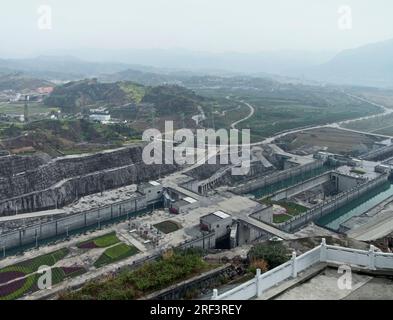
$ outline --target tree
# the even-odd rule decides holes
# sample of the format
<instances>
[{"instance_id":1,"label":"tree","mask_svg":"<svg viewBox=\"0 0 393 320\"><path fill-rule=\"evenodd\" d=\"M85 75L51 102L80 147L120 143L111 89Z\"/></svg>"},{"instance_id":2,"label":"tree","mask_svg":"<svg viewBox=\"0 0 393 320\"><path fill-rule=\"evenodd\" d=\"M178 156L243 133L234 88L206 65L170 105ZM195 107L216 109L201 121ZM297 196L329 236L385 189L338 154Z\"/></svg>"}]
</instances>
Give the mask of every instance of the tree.
<instances>
[{"instance_id":1,"label":"tree","mask_svg":"<svg viewBox=\"0 0 393 320\"><path fill-rule=\"evenodd\" d=\"M249 252L248 257L249 261L251 262L259 260L265 260L268 264L270 270L284 263L289 260L289 250L280 242L268 242L266 243L258 244L253 247Z\"/></svg>"}]
</instances>

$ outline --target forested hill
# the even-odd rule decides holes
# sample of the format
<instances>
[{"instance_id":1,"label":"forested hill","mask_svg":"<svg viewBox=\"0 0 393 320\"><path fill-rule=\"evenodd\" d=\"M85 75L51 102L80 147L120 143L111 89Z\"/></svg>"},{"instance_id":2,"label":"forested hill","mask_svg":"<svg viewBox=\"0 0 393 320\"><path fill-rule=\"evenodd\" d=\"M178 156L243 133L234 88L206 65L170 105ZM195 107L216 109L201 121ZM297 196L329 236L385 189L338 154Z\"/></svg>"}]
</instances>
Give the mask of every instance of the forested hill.
<instances>
[{"instance_id":1,"label":"forested hill","mask_svg":"<svg viewBox=\"0 0 393 320\"><path fill-rule=\"evenodd\" d=\"M198 105L206 99L194 93L193 91L177 85L163 85L154 87L146 86L133 82L122 81L113 83L102 83L94 79L72 82L56 87L50 96L45 99L45 105L59 107L66 111L71 111L78 108L97 106L116 107L131 104L147 103L154 105L158 113L163 115L182 112L186 114L191 113L195 114Z\"/></svg>"},{"instance_id":2,"label":"forested hill","mask_svg":"<svg viewBox=\"0 0 393 320\"><path fill-rule=\"evenodd\" d=\"M5 90L13 90L18 91L26 89L30 89L33 90L42 87L46 87L53 86L53 84L47 81L30 77L27 76L21 73L13 73L9 74L4 74L0 75L0 91Z\"/></svg>"},{"instance_id":3,"label":"forested hill","mask_svg":"<svg viewBox=\"0 0 393 320\"><path fill-rule=\"evenodd\" d=\"M188 114L194 114L198 112L197 108L205 99L205 98L194 93L193 91L180 86L174 85L161 85L163 86L151 87L147 90L145 95L142 100L142 102L150 103L154 104L159 114L164 115L177 114L181 113Z\"/></svg>"}]
</instances>

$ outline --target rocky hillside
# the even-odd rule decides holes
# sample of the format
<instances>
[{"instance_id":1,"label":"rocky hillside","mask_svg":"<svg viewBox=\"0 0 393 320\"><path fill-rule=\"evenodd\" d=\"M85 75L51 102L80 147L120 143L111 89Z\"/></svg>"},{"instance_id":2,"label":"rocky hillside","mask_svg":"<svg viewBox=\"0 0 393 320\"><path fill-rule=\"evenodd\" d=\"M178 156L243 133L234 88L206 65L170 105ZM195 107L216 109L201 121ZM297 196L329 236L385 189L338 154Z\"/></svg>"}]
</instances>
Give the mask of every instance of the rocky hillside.
<instances>
[{"instance_id":1,"label":"rocky hillside","mask_svg":"<svg viewBox=\"0 0 393 320\"><path fill-rule=\"evenodd\" d=\"M0 172L0 216L15 213L28 212L62 207L78 199L83 196L128 185L156 179L177 170L177 165L147 165L142 160L143 145L136 146L98 153L94 154L59 158L51 160L40 158L34 159L35 167L26 164L33 161L33 157L26 158L15 156L3 158L0 163L14 169Z\"/></svg>"}]
</instances>

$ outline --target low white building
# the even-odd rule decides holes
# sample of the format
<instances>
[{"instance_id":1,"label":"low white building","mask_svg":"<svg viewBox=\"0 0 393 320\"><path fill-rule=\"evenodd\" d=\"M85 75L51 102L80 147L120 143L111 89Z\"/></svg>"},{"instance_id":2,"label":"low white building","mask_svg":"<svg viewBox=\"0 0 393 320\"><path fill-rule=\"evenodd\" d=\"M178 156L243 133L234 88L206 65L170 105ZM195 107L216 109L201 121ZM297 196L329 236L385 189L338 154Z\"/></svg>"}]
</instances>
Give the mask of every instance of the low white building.
<instances>
[{"instance_id":1,"label":"low white building","mask_svg":"<svg viewBox=\"0 0 393 320\"><path fill-rule=\"evenodd\" d=\"M163 185L156 181L149 181L149 182L138 185L137 189L138 191L146 196L147 204L158 201L163 195Z\"/></svg>"},{"instance_id":2,"label":"low white building","mask_svg":"<svg viewBox=\"0 0 393 320\"><path fill-rule=\"evenodd\" d=\"M89 117L91 121L104 122L109 122L111 119L111 115L109 114L91 114Z\"/></svg>"},{"instance_id":3,"label":"low white building","mask_svg":"<svg viewBox=\"0 0 393 320\"><path fill-rule=\"evenodd\" d=\"M200 218L200 226L202 230L211 232L215 230L216 240L226 236L230 233L232 224L232 216L222 211L217 211L215 212Z\"/></svg>"}]
</instances>

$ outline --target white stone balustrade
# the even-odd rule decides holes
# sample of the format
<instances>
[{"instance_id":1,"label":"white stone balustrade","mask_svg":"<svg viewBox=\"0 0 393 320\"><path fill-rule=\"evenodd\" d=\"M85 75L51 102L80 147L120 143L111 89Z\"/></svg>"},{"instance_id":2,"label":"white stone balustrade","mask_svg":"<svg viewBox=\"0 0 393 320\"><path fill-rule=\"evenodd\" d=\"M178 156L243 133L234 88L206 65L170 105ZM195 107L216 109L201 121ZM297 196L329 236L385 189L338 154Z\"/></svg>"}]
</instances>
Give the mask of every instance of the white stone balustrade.
<instances>
[{"instance_id":1,"label":"white stone balustrade","mask_svg":"<svg viewBox=\"0 0 393 320\"><path fill-rule=\"evenodd\" d=\"M393 254L377 252L375 247L371 245L369 251L355 249L336 246L327 245L325 239L322 239L321 245L297 257L294 251L291 260L267 272L262 274L260 269L257 270L255 278L244 283L226 292L219 294L217 289L214 289L212 299L215 300L246 300L260 297L266 291L283 282L297 277L299 273L308 269L319 263L329 263L339 265L347 265L354 266L370 270L393 270Z\"/></svg>"}]
</instances>

